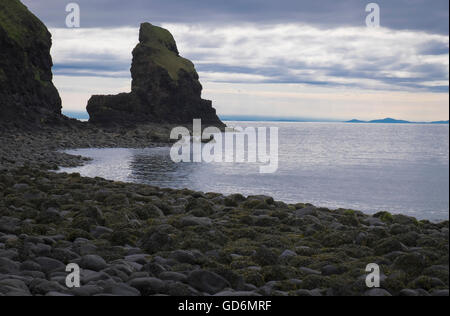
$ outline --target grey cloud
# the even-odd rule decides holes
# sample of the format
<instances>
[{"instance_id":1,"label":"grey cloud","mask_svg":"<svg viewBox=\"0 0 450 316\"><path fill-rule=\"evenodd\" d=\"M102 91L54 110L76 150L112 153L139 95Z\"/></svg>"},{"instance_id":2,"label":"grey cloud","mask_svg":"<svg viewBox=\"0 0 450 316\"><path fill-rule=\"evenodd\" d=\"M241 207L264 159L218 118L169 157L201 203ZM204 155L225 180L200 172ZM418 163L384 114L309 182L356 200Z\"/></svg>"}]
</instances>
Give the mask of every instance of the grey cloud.
<instances>
[{"instance_id":1,"label":"grey cloud","mask_svg":"<svg viewBox=\"0 0 450 316\"><path fill-rule=\"evenodd\" d=\"M340 65L334 65L331 67L308 67L303 63L290 64L281 60L277 60L272 66L255 68L247 67L240 67L217 64L203 64L196 68L200 71L206 73L237 73L259 75L266 77L268 79L261 79L259 83L311 84L309 85L334 86L363 87L365 86L357 81L363 79L372 80L389 86L391 90L415 89L432 92L449 92L448 85L429 87L423 85L423 82L436 80L436 78L448 78L448 70L441 66L433 64L425 64L412 66L408 64L403 64L394 58L391 59L392 64L387 66L385 64L386 60L369 64L351 69L348 69ZM414 76L403 78L388 77L384 75L380 75L380 71L410 71L414 73ZM353 83L341 83L328 80L316 80L317 74L321 74L327 78L337 78L354 79ZM305 69L314 71L309 75L292 75L288 73L293 70L303 70ZM224 79L218 79L217 82L229 82ZM246 81L233 80L233 82L243 83Z\"/></svg>"},{"instance_id":2,"label":"grey cloud","mask_svg":"<svg viewBox=\"0 0 450 316\"><path fill-rule=\"evenodd\" d=\"M426 55L437 55L448 54L449 50L449 47L447 43L443 43L438 41L429 41L425 47L420 51L421 54Z\"/></svg>"},{"instance_id":3,"label":"grey cloud","mask_svg":"<svg viewBox=\"0 0 450 316\"><path fill-rule=\"evenodd\" d=\"M347 86L366 89L440 91L448 91L448 36L434 35L413 32L393 31L383 28L373 32L364 28L338 28L325 30L301 24L275 25L248 23L236 24L225 26L212 26L208 24L188 24L163 24L174 34L183 56L193 61L200 73L202 81L217 82L301 83L313 85L332 86ZM113 77L129 78L129 72L131 61L131 51L134 46L137 35L137 28L97 28L74 31L69 29L53 29L54 37L54 45L53 54L55 63L54 72L58 75Z\"/></svg>"},{"instance_id":4,"label":"grey cloud","mask_svg":"<svg viewBox=\"0 0 450 316\"><path fill-rule=\"evenodd\" d=\"M155 23L210 23L215 25L247 22L256 23L307 23L326 28L340 26L359 26L364 25L366 16L365 7L370 1L366 0L317 0L313 1L285 0L272 1L248 0L147 0L73 0L81 6L82 27L104 27L137 26L140 22L147 21ZM381 22L383 26L394 29L404 29L425 31L430 33L449 34L449 0L373 0L381 6ZM65 27L65 5L73 1L49 0L44 1L22 0L25 4L51 27Z\"/></svg>"},{"instance_id":5,"label":"grey cloud","mask_svg":"<svg viewBox=\"0 0 450 316\"><path fill-rule=\"evenodd\" d=\"M72 56L73 59L65 60L56 60L53 69L53 73L56 75L85 76L117 77L130 77L129 71L130 69L130 61L121 59L116 56L108 54L82 54L78 53Z\"/></svg>"}]
</instances>

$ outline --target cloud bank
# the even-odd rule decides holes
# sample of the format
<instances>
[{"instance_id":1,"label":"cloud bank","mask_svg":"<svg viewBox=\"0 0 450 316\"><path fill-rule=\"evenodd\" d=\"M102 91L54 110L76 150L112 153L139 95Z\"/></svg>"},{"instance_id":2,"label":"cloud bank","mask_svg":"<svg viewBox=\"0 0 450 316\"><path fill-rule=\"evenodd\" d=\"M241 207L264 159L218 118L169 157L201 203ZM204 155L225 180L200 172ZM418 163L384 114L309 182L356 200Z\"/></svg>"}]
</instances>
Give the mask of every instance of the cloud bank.
<instances>
[{"instance_id":1,"label":"cloud bank","mask_svg":"<svg viewBox=\"0 0 450 316\"><path fill-rule=\"evenodd\" d=\"M22 1L51 27L65 27L65 6L70 2L75 2L80 5L82 14L82 27L112 27L133 26L142 21L197 24L198 23L207 23L215 25L224 24L255 23L259 24L298 23L303 23L325 28L348 26L363 27L366 15L365 8L370 1L366 0L317 0L313 1L299 0L279 0L275 1L255 0L154 0L150 1L146 0L72 0L47 0L43 1L29 0ZM448 35L448 18L449 4L448 0L375 0L381 6L381 22L384 27L399 30L414 30Z\"/></svg>"},{"instance_id":2,"label":"cloud bank","mask_svg":"<svg viewBox=\"0 0 450 316\"><path fill-rule=\"evenodd\" d=\"M396 31L384 28L376 29L349 27L322 29L302 24L255 25L246 24L224 27L214 27L202 25L174 24L161 25L170 30L177 40L180 50L184 56L194 61L203 81L229 83L259 83L304 84L327 86L347 86L361 89L440 92L448 92L449 66L449 40L447 36L408 31ZM120 77L129 78L129 71L131 60L131 52L137 41L138 28L117 28L115 29L52 29L54 41L53 53L55 64L54 72L58 75L82 76Z\"/></svg>"}]
</instances>

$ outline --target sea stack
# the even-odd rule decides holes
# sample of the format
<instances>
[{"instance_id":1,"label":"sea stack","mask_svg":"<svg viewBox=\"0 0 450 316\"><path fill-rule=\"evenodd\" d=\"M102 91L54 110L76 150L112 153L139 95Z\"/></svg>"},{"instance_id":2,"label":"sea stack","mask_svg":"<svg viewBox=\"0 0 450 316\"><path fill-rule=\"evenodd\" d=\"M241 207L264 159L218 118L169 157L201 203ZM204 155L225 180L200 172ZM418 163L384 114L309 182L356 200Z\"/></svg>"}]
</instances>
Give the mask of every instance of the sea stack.
<instances>
[{"instance_id":1,"label":"sea stack","mask_svg":"<svg viewBox=\"0 0 450 316\"><path fill-rule=\"evenodd\" d=\"M22 126L30 126L36 123L40 124L46 122L57 120L61 118L61 100L57 90L52 82L52 59L50 53L51 43L51 35L44 24L35 16L18 0L0 0L0 124L11 123Z\"/></svg>"},{"instance_id":2,"label":"sea stack","mask_svg":"<svg viewBox=\"0 0 450 316\"><path fill-rule=\"evenodd\" d=\"M145 123L182 124L188 123L192 124L192 119L201 118L203 123L220 127L224 126L216 114L215 110L212 106L212 101L201 99L202 86L199 81L199 77L192 62L180 56L175 40L168 30L153 25L149 23L143 23L140 28L139 43L133 51L133 57L131 69L132 81L131 93L124 93L116 95L93 95L88 102L87 110L90 116L90 122L95 124L106 125L130 126Z\"/></svg>"}]
</instances>

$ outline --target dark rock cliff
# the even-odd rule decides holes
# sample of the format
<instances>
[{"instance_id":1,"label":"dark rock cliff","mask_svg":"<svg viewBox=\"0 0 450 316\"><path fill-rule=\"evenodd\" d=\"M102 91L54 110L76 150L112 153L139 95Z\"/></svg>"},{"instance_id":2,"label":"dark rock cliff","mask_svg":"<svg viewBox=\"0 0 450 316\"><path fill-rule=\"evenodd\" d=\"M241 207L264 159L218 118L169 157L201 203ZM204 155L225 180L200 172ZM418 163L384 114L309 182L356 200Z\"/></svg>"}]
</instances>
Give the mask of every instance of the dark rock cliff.
<instances>
[{"instance_id":1,"label":"dark rock cliff","mask_svg":"<svg viewBox=\"0 0 450 316\"><path fill-rule=\"evenodd\" d=\"M133 58L131 70L132 80L132 93L124 93L117 95L100 95L92 96L88 103L87 110L90 115L90 122L103 125L120 125L124 126L150 122L175 124L192 123L193 118L201 118L203 123L223 127L224 125L216 114L211 101L202 99L201 95L202 87L199 81L199 77L192 62L180 56L174 39L170 32L162 28L144 22L140 27L139 43L133 51Z\"/></svg>"},{"instance_id":2,"label":"dark rock cliff","mask_svg":"<svg viewBox=\"0 0 450 316\"><path fill-rule=\"evenodd\" d=\"M36 17L18 0L0 0L0 122L17 122L21 124L40 123L61 119L61 100L57 90L52 82L52 60L50 55L51 41L51 36L44 24Z\"/></svg>"}]
</instances>

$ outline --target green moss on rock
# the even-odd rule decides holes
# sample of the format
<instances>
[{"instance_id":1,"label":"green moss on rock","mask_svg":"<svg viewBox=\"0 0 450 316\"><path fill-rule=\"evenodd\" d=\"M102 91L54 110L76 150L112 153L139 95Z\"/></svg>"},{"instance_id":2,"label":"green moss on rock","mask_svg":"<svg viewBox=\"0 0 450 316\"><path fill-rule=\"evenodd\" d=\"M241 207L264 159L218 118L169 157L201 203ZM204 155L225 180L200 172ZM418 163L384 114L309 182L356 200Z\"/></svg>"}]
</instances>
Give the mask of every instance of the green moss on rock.
<instances>
[{"instance_id":1,"label":"green moss on rock","mask_svg":"<svg viewBox=\"0 0 450 316\"><path fill-rule=\"evenodd\" d=\"M188 73L198 76L195 70L194 65L191 61L180 56L174 39L171 33L167 30L149 23L143 23L141 26L140 39L141 45L152 49L151 61L155 62L159 66L165 69L173 80L178 80L180 70L186 71Z\"/></svg>"},{"instance_id":2,"label":"green moss on rock","mask_svg":"<svg viewBox=\"0 0 450 316\"><path fill-rule=\"evenodd\" d=\"M18 0L0 0L0 114L0 121L20 123L29 127L29 123L39 124L52 120L62 119L61 110L61 100L57 91L52 82L52 60L50 55L51 41L51 35L43 23L35 16Z\"/></svg>"},{"instance_id":3,"label":"green moss on rock","mask_svg":"<svg viewBox=\"0 0 450 316\"><path fill-rule=\"evenodd\" d=\"M362 295L368 291L365 283L367 263L378 263L382 272L381 287L393 295L399 295L407 289L424 296L448 289L448 230L445 224L422 223L418 227L409 219L399 219L408 223L408 229L402 229L402 224L389 224L373 227L362 224L369 216L357 212L341 210L332 214L328 211L314 208L315 216L306 215L300 220L294 212L283 213L285 208L277 203L268 203L270 210L255 209L223 208L225 198L217 195L155 188L144 185L117 183L99 179L87 179L76 174L70 175L18 169L0 173L0 241L3 245L2 256L15 256L16 248L21 263L25 260L33 260L34 254L30 243L45 243L44 253L51 247L51 257L65 263L72 262L78 255L97 254L112 266L102 272L126 280L149 275L162 279L167 287L162 294L191 294L189 287L176 290L182 284L189 286L185 281L173 282L161 277L165 268L169 274L182 280L193 271L200 269L213 272L225 279L235 291L245 291L266 295ZM207 226L177 225L183 218L203 208L212 210ZM242 219L261 215L288 220L285 225L280 223L269 227L245 226ZM359 222L358 227L338 225L337 220L344 216L356 217ZM303 231L319 220L325 229L306 236ZM354 242L362 233L371 238L371 242L364 246ZM162 203L173 209L180 209L181 213L162 214ZM128 278L130 266L125 261L138 263L132 278ZM10 204L11 198L25 201L19 208ZM45 225L40 218L44 212L57 218L45 219ZM120 205L116 206L106 198L114 196ZM39 192L48 196L43 204ZM419 239L433 239L435 243L423 242Z\"/></svg>"},{"instance_id":4,"label":"green moss on rock","mask_svg":"<svg viewBox=\"0 0 450 316\"><path fill-rule=\"evenodd\" d=\"M210 100L201 99L202 86L199 81L199 77L192 62L180 56L174 39L169 31L149 23L143 23L140 28L139 43L133 50L133 59L131 69L132 82L131 93L123 93L116 95L95 95L88 101L87 110L90 116L90 122L103 125L116 125L131 126L141 123L153 122L160 123L192 123L193 118L200 118L204 122L214 126L223 127L224 125L217 116Z\"/></svg>"},{"instance_id":5,"label":"green moss on rock","mask_svg":"<svg viewBox=\"0 0 450 316\"><path fill-rule=\"evenodd\" d=\"M303 278L301 286L304 289L312 290L318 288L325 288L329 286L330 286L331 282L329 277L319 275L311 274Z\"/></svg>"},{"instance_id":6,"label":"green moss on rock","mask_svg":"<svg viewBox=\"0 0 450 316\"><path fill-rule=\"evenodd\" d=\"M26 7L18 0L0 0L0 26L6 33L8 37L12 39L18 44L23 47L27 47L31 38L39 40L46 41L46 37L48 34L44 25L41 21L34 16L30 14ZM29 27L29 25L37 26L38 33Z\"/></svg>"},{"instance_id":7,"label":"green moss on rock","mask_svg":"<svg viewBox=\"0 0 450 316\"><path fill-rule=\"evenodd\" d=\"M427 265L427 263L426 259L423 255L416 253L410 253L412 254L407 254L399 256L394 262L393 267L395 269L397 269L405 272L411 275L416 275L420 274Z\"/></svg>"},{"instance_id":8,"label":"green moss on rock","mask_svg":"<svg viewBox=\"0 0 450 316\"><path fill-rule=\"evenodd\" d=\"M374 215L374 217L378 218L384 222L387 223L393 223L394 219L393 215L388 212L386 212L382 211L384 212L379 212Z\"/></svg>"}]
</instances>

